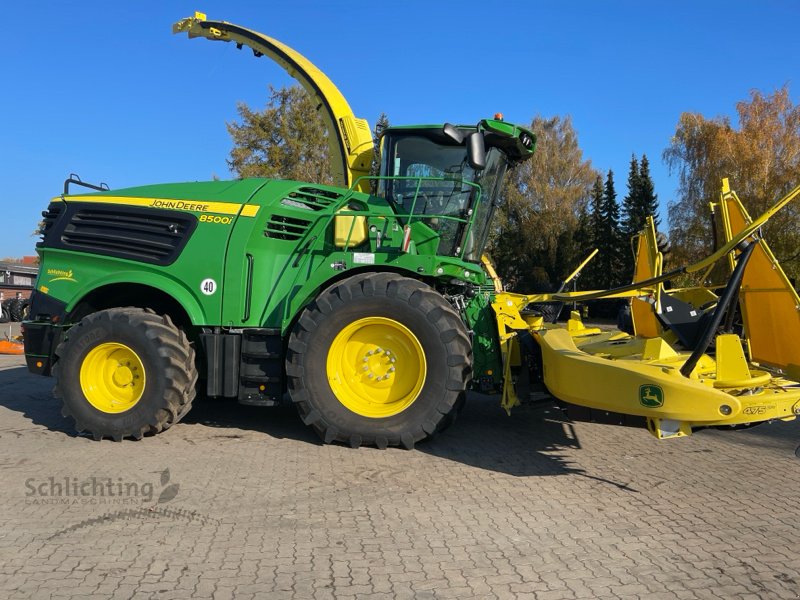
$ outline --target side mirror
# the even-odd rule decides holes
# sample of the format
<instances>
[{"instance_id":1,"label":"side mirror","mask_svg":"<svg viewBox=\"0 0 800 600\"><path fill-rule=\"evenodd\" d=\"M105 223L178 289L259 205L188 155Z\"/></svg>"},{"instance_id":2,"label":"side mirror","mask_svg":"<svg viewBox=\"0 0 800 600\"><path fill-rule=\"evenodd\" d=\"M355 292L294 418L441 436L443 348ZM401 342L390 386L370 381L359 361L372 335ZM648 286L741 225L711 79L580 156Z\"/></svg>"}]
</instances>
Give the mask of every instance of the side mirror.
<instances>
[{"instance_id":1,"label":"side mirror","mask_svg":"<svg viewBox=\"0 0 800 600\"><path fill-rule=\"evenodd\" d=\"M443 134L449 138L457 144L462 144L464 140L464 136L463 132L458 129L450 123L446 123L443 127Z\"/></svg>"},{"instance_id":2,"label":"side mirror","mask_svg":"<svg viewBox=\"0 0 800 600\"><path fill-rule=\"evenodd\" d=\"M482 132L479 131L469 134L467 141L468 161L470 166L475 170L483 170L486 166L486 154L484 142L484 137Z\"/></svg>"}]
</instances>

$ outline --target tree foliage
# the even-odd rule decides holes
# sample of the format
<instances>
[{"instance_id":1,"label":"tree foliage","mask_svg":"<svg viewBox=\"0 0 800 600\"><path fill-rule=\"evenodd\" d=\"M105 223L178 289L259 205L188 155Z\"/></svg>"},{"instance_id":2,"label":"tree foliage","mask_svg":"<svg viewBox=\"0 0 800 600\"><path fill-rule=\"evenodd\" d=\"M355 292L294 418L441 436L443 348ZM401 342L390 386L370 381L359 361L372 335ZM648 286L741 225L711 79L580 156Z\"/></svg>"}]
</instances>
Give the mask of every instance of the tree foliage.
<instances>
[{"instance_id":1,"label":"tree foliage","mask_svg":"<svg viewBox=\"0 0 800 600\"><path fill-rule=\"evenodd\" d=\"M582 231L587 229L585 218L591 187L597 176L589 160L585 160L570 118L535 116L529 126L537 134L537 149L532 158L518 166L507 176L503 193L505 201L498 213L490 251L497 264L497 268L509 288L530 291L555 289L579 261L582 248L579 240Z\"/></svg>"},{"instance_id":2,"label":"tree foliage","mask_svg":"<svg viewBox=\"0 0 800 600\"><path fill-rule=\"evenodd\" d=\"M680 180L679 198L669 206L670 232L674 260L684 263L699 258L713 250L712 230L707 203L718 198L722 177L728 177L751 216L755 217L799 183L800 165L800 106L792 103L786 86L769 95L753 90L748 100L737 103L738 128L734 127L728 117L707 118L697 113L682 113L670 145L664 152L664 158L671 170L678 172ZM764 229L765 237L790 277L800 277L800 207L796 201L773 218Z\"/></svg>"},{"instance_id":3,"label":"tree foliage","mask_svg":"<svg viewBox=\"0 0 800 600\"><path fill-rule=\"evenodd\" d=\"M604 288L613 287L621 284L630 278L630 273L625 271L623 258L625 249L622 233L620 227L620 209L617 199L613 171L609 170L602 188L603 192L598 204L592 203L599 208L599 214L594 215L593 220L596 224L593 245L600 251L593 262L592 277L593 287Z\"/></svg>"},{"instance_id":4,"label":"tree foliage","mask_svg":"<svg viewBox=\"0 0 800 600\"><path fill-rule=\"evenodd\" d=\"M332 183L327 140L328 133L310 98L300 86L283 87L279 89L270 86L268 103L263 111L254 110L241 102L236 105L241 122L230 122L226 124L234 144L227 161L230 169L238 177L261 177L290 179L315 183Z\"/></svg>"},{"instance_id":5,"label":"tree foliage","mask_svg":"<svg viewBox=\"0 0 800 600\"><path fill-rule=\"evenodd\" d=\"M653 180L650 174L649 161L644 153L641 158L639 177L639 198L637 204L637 212L634 219L631 224L635 225L638 218L639 225L633 232L641 230L645 223L645 219L648 215L653 217L657 230L661 223L659 212L659 206L657 194L655 192Z\"/></svg>"},{"instance_id":6,"label":"tree foliage","mask_svg":"<svg viewBox=\"0 0 800 600\"><path fill-rule=\"evenodd\" d=\"M627 182L628 194L624 197L622 205L622 228L625 233L630 233L635 230L638 219L637 211L641 187L639 162L635 155L632 154Z\"/></svg>"},{"instance_id":7,"label":"tree foliage","mask_svg":"<svg viewBox=\"0 0 800 600\"><path fill-rule=\"evenodd\" d=\"M649 169L649 162L646 155L642 155L641 163L634 154L631 159L627 183L628 191L622 203L620 229L623 246L623 269L626 274L632 274L634 265L634 255L630 242L631 238L642 230L649 215L653 217L657 229L660 223L658 212L658 203Z\"/></svg>"}]
</instances>

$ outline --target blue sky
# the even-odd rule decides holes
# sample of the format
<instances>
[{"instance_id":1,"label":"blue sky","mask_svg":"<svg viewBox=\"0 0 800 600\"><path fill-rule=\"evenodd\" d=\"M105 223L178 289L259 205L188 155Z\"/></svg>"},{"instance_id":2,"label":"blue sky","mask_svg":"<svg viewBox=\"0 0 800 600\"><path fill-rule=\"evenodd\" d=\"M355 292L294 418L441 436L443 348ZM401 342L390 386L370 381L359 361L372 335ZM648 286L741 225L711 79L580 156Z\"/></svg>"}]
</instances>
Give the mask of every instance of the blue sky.
<instances>
[{"instance_id":1,"label":"blue sky","mask_svg":"<svg viewBox=\"0 0 800 600\"><path fill-rule=\"evenodd\" d=\"M644 1L592 2L310 2L217 2L198 0L194 2L6 2L0 48L0 110L3 125L0 129L0 257L33 254L35 239L30 234L51 197L58 195L69 172L117 188L141 184L230 177L225 161L231 145L224 123L234 119L237 100L262 108L268 84L279 86L293 82L276 64L229 45L171 35L171 23L200 9L211 18L230 21L265 33L300 51L327 73L349 101L356 115L373 122L380 112L386 112L393 123L474 122L502 111L507 120L528 124L533 115L571 115L586 157L600 170L613 169L621 199L631 154L648 154L662 208L676 195L677 177L670 175L660 159L682 111L696 111L708 116L734 113L735 104L755 88L768 93L788 83L795 103L800 95L800 38L794 29L800 20L800 4L793 2L648 2Z\"/></svg>"}]
</instances>

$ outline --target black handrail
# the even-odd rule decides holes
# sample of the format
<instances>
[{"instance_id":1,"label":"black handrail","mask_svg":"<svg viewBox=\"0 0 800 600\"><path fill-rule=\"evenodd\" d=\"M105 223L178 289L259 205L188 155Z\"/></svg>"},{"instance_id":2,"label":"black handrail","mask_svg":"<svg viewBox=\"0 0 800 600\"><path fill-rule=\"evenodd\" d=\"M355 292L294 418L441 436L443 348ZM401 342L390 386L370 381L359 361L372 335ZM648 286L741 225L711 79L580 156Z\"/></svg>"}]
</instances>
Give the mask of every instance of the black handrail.
<instances>
[{"instance_id":1,"label":"black handrail","mask_svg":"<svg viewBox=\"0 0 800 600\"><path fill-rule=\"evenodd\" d=\"M98 185L97 185L82 181L77 174L71 173L69 177L65 180L64 185L64 194L67 195L69 194L69 186L71 183L99 191L109 191L110 189L106 183L102 182Z\"/></svg>"}]
</instances>

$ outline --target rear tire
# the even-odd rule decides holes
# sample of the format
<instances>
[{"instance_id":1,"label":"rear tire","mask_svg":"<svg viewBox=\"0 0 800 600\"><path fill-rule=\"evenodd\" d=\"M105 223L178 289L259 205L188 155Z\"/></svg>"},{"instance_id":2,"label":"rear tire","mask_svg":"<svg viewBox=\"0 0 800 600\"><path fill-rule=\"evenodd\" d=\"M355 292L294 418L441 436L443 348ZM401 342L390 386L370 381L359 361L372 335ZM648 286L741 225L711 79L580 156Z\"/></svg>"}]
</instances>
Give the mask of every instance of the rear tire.
<instances>
[{"instance_id":1,"label":"rear tire","mask_svg":"<svg viewBox=\"0 0 800 600\"><path fill-rule=\"evenodd\" d=\"M312 426L326 443L343 442L355 447L361 445L414 447L415 443L435 433L451 423L464 401L466 388L472 373L471 345L463 322L449 303L431 287L419 281L388 273L355 275L323 291L303 312L290 335L287 371L289 392L305 423Z\"/></svg>"},{"instance_id":2,"label":"rear tire","mask_svg":"<svg viewBox=\"0 0 800 600\"><path fill-rule=\"evenodd\" d=\"M3 322L12 322L11 310L11 306L15 299L5 299L0 307L2 316L5 320Z\"/></svg>"},{"instance_id":3,"label":"rear tire","mask_svg":"<svg viewBox=\"0 0 800 600\"><path fill-rule=\"evenodd\" d=\"M25 303L25 299L15 298L10 301L8 310L9 312L10 320L14 322L21 322L23 319Z\"/></svg>"},{"instance_id":4,"label":"rear tire","mask_svg":"<svg viewBox=\"0 0 800 600\"><path fill-rule=\"evenodd\" d=\"M56 351L57 358L52 372L56 380L54 394L63 400L63 416L73 418L77 431L89 431L95 439L111 438L118 442L127 436L140 440L143 435L157 433L175 424L189 409L196 392L197 374L194 351L184 333L174 325L168 316L137 308L114 308L93 313L69 329Z\"/></svg>"}]
</instances>

